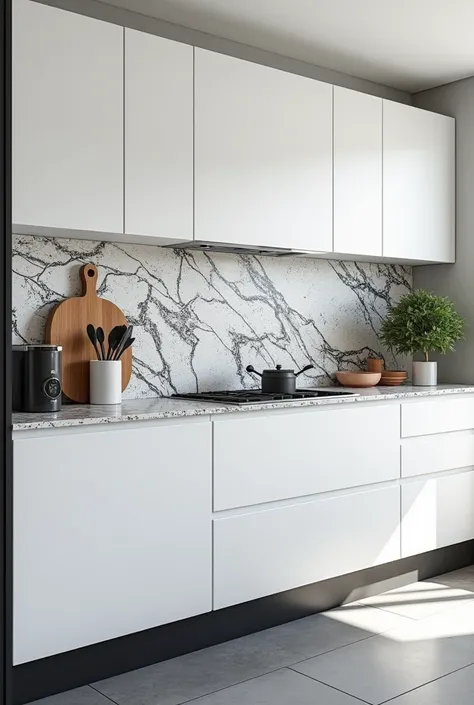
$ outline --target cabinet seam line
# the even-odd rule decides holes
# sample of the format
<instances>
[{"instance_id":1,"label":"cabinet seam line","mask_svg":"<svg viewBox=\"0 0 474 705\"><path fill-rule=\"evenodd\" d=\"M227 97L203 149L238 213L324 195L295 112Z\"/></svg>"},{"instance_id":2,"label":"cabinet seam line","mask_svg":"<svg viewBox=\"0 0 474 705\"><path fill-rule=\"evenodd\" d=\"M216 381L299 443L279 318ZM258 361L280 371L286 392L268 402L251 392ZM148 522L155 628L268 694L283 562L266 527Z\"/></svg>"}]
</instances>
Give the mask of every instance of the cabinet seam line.
<instances>
[{"instance_id":1,"label":"cabinet seam line","mask_svg":"<svg viewBox=\"0 0 474 705\"><path fill-rule=\"evenodd\" d=\"M331 169L332 186L332 252L335 253L335 206L334 187L335 181L334 177L335 169L335 87L333 84L332 89L332 171Z\"/></svg>"},{"instance_id":2,"label":"cabinet seam line","mask_svg":"<svg viewBox=\"0 0 474 705\"><path fill-rule=\"evenodd\" d=\"M381 255L383 258L384 254L384 101L382 98L381 109L381 244L382 248Z\"/></svg>"},{"instance_id":3,"label":"cabinet seam line","mask_svg":"<svg viewBox=\"0 0 474 705\"><path fill-rule=\"evenodd\" d=\"M214 423L211 421L211 514L210 518L211 538L211 609L214 610L215 598L214 599L215 587L215 573L214 569L215 563L214 556L215 552L214 547L215 542L214 529L215 525L214 518L214 497L215 493L214 482Z\"/></svg>"},{"instance_id":4,"label":"cabinet seam line","mask_svg":"<svg viewBox=\"0 0 474 705\"><path fill-rule=\"evenodd\" d=\"M195 114L196 92L195 83L196 85L195 74L196 74L195 67L196 46L193 46L193 60L192 79L193 83L192 98L192 237L193 241L196 239L195 234L195 165Z\"/></svg>"},{"instance_id":5,"label":"cabinet seam line","mask_svg":"<svg viewBox=\"0 0 474 705\"><path fill-rule=\"evenodd\" d=\"M122 214L123 222L122 229L124 235L126 232L126 210L125 206L126 190L126 176L125 172L126 168L125 154L126 144L126 134L125 136L126 120L125 116L126 104L125 94L126 88L125 75L126 69L125 54L126 50L125 35L125 26L123 29L123 54L122 81L123 85L122 92L122 137L122 159L123 179L122 200L123 198L122 209Z\"/></svg>"}]
</instances>

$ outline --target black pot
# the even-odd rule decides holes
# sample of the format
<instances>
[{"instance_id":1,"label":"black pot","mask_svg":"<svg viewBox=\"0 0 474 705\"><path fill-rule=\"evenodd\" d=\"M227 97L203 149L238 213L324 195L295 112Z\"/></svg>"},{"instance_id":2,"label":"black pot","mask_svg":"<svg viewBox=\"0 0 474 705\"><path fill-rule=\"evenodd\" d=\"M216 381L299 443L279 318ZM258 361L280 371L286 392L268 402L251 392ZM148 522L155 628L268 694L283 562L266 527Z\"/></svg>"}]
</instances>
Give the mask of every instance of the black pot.
<instances>
[{"instance_id":1,"label":"black pot","mask_svg":"<svg viewBox=\"0 0 474 705\"><path fill-rule=\"evenodd\" d=\"M251 374L260 376L262 380L261 386L263 393L274 394L293 394L296 390L296 379L299 375L314 367L311 363L299 371L295 373L295 370L283 369L277 364L276 369L268 369L263 371L263 373L257 372L251 364L247 366L246 371Z\"/></svg>"}]
</instances>

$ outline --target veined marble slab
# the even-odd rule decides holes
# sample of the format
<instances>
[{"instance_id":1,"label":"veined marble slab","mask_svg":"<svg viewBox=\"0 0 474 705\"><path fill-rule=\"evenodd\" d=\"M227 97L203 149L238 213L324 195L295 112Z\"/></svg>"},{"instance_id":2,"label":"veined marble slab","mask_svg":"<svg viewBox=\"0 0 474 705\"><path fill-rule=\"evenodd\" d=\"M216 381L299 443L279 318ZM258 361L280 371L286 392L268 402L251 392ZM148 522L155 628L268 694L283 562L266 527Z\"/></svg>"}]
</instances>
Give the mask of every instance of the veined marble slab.
<instances>
[{"instance_id":1,"label":"veined marble slab","mask_svg":"<svg viewBox=\"0 0 474 705\"><path fill-rule=\"evenodd\" d=\"M190 401L179 399L160 398L123 401L121 405L104 406L100 405L75 405L65 406L60 412L47 414L36 414L17 413L13 414L13 431L17 431L103 424L112 424L120 422L129 422L232 413L243 413L251 411L270 411L274 409L306 407L374 401L379 401L469 393L474 393L474 386L448 385L427 388L410 386L392 387L377 387L366 389L350 389L344 390L354 392L354 396L315 399L302 401L278 402L267 404L250 404L243 406L226 405L209 402ZM333 391L344 391L340 386Z\"/></svg>"},{"instance_id":2,"label":"veined marble slab","mask_svg":"<svg viewBox=\"0 0 474 705\"><path fill-rule=\"evenodd\" d=\"M293 257L279 258L171 250L152 246L115 244L17 235L13 240L13 342L43 342L46 320L53 306L68 297L80 294L79 268L84 263L93 262L99 269L99 295L115 302L134 326L133 371L130 383L124 395L125 399L165 396L175 393L257 387L257 383L244 369L252 363L257 370L277 365L298 369L311 362L316 369L298 379L301 387L329 385L333 382L336 369L361 369L369 356L382 356L388 369L409 369L406 357L395 359L378 341L377 334L388 306L410 290L412 283L412 268L395 265L340 262Z\"/></svg>"}]
</instances>

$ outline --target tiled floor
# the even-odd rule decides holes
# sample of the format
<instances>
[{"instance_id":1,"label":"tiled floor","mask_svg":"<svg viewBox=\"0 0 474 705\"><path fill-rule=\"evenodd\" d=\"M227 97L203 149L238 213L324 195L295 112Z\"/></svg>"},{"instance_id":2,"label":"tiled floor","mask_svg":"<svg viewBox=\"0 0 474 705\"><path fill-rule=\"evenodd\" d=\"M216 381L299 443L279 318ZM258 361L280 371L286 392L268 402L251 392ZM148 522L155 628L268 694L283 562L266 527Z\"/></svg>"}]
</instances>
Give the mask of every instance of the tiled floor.
<instances>
[{"instance_id":1,"label":"tiled floor","mask_svg":"<svg viewBox=\"0 0 474 705\"><path fill-rule=\"evenodd\" d=\"M165 662L40 701L41 705L110 705L111 701L119 705L178 705L192 701L196 705L356 705L362 702L377 705L390 701L392 705L472 705L474 701L474 566L465 569L349 604L327 613L311 617Z\"/></svg>"}]
</instances>

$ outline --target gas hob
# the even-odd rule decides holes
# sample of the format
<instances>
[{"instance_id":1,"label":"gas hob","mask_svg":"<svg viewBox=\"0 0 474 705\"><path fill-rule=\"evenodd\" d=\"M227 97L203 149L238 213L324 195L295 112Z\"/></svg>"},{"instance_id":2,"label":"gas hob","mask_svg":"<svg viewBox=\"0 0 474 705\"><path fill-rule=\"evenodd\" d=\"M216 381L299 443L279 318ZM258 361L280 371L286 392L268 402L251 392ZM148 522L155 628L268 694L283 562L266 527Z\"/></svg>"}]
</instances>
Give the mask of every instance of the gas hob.
<instances>
[{"instance_id":1,"label":"gas hob","mask_svg":"<svg viewBox=\"0 0 474 705\"><path fill-rule=\"evenodd\" d=\"M177 394L171 395L175 398L186 399L194 401L205 401L237 405L259 404L309 400L320 398L334 398L352 396L357 395L354 392L304 389L297 389L294 393L290 394L276 393L262 393L261 390L242 390L190 393L184 394Z\"/></svg>"}]
</instances>

